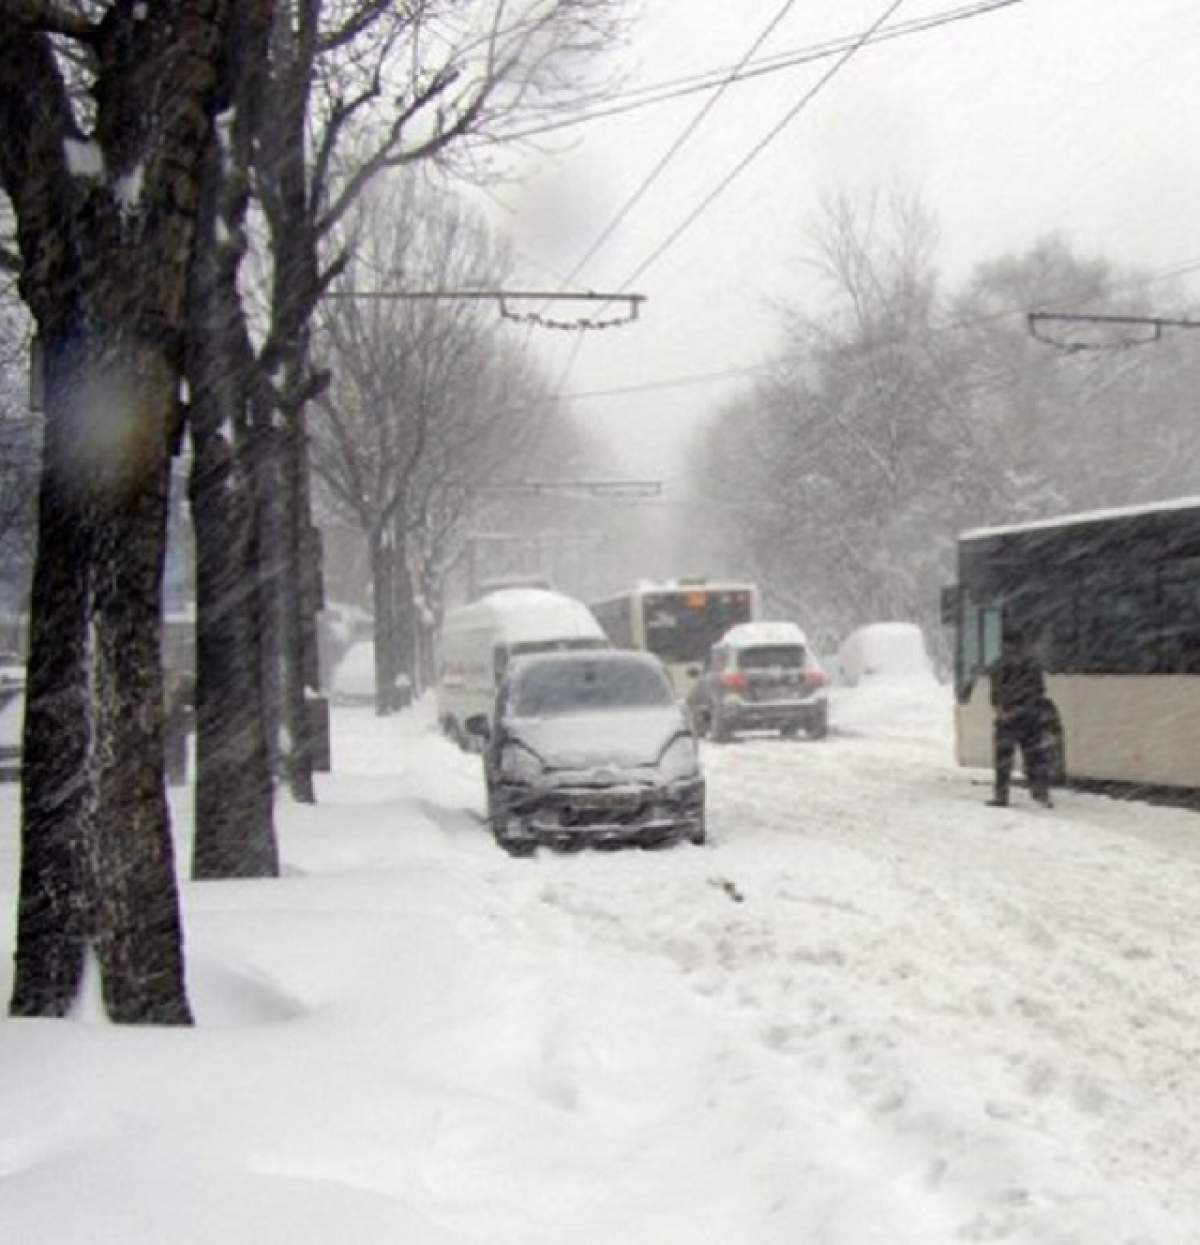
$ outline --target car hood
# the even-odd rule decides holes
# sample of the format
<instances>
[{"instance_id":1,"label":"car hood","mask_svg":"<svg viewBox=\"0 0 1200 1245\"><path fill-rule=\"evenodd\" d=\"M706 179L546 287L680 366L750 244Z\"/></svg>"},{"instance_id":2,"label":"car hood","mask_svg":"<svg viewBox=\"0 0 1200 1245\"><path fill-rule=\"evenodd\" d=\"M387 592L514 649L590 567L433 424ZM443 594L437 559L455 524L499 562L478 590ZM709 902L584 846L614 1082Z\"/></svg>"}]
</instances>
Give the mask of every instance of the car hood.
<instances>
[{"instance_id":1,"label":"car hood","mask_svg":"<svg viewBox=\"0 0 1200 1245\"><path fill-rule=\"evenodd\" d=\"M561 715L552 717L511 719L506 725L508 734L535 753L549 769L574 771L606 769L621 770L655 765L668 743L677 736L686 732L686 725L679 708L670 707Z\"/></svg>"}]
</instances>

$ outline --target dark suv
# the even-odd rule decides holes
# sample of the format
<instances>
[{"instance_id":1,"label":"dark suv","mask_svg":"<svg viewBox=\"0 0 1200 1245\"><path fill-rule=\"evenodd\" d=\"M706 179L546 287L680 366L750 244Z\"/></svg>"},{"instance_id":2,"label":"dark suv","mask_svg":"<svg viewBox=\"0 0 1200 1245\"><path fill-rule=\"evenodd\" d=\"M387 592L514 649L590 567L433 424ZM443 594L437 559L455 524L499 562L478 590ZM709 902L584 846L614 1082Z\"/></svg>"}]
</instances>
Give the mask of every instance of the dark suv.
<instances>
[{"instance_id":1,"label":"dark suv","mask_svg":"<svg viewBox=\"0 0 1200 1245\"><path fill-rule=\"evenodd\" d=\"M753 622L732 627L709 652L704 671L689 693L688 704L697 733L721 743L739 732L753 730L776 730L789 737L803 730L812 738L824 738L828 728L828 676L809 652L805 635L800 627L791 622Z\"/></svg>"}]
</instances>

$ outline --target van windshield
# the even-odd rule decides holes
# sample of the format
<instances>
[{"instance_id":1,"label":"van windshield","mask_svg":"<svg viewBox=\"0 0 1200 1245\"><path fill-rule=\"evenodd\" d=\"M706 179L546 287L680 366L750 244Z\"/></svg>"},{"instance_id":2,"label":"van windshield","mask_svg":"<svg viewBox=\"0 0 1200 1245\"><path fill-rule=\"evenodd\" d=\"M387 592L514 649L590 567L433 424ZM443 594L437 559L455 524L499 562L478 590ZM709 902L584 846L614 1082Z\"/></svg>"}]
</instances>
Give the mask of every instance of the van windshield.
<instances>
[{"instance_id":1,"label":"van windshield","mask_svg":"<svg viewBox=\"0 0 1200 1245\"><path fill-rule=\"evenodd\" d=\"M805 649L799 645L763 645L741 649L739 655L739 667L743 670L788 669L799 669L805 666Z\"/></svg>"}]
</instances>

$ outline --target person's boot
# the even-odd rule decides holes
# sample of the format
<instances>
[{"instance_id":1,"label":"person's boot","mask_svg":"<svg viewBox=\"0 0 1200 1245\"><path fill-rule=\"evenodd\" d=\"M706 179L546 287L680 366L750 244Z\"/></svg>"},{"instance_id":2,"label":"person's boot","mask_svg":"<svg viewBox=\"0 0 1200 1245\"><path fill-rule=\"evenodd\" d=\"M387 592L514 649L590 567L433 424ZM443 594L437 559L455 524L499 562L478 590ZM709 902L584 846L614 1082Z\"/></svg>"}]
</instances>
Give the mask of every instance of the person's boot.
<instances>
[{"instance_id":1,"label":"person's boot","mask_svg":"<svg viewBox=\"0 0 1200 1245\"><path fill-rule=\"evenodd\" d=\"M1008 791L997 787L991 799L986 802L988 806L999 807L1007 807L1009 803Z\"/></svg>"}]
</instances>

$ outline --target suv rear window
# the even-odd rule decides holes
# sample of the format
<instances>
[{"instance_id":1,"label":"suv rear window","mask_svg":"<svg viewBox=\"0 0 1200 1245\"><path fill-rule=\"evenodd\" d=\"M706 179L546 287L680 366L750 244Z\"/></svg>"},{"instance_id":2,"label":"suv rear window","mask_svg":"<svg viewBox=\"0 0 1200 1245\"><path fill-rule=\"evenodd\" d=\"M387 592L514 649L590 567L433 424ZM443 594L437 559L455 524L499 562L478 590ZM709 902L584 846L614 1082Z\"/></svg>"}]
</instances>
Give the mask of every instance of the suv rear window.
<instances>
[{"instance_id":1,"label":"suv rear window","mask_svg":"<svg viewBox=\"0 0 1200 1245\"><path fill-rule=\"evenodd\" d=\"M786 669L802 669L805 664L805 649L798 645L770 645L750 647L741 650L739 654L739 667L743 670Z\"/></svg>"},{"instance_id":2,"label":"suv rear window","mask_svg":"<svg viewBox=\"0 0 1200 1245\"><path fill-rule=\"evenodd\" d=\"M614 708L663 706L673 703L671 687L657 670L640 662L580 660L538 663L522 671L513 688L512 711L516 716L540 716Z\"/></svg>"}]
</instances>

